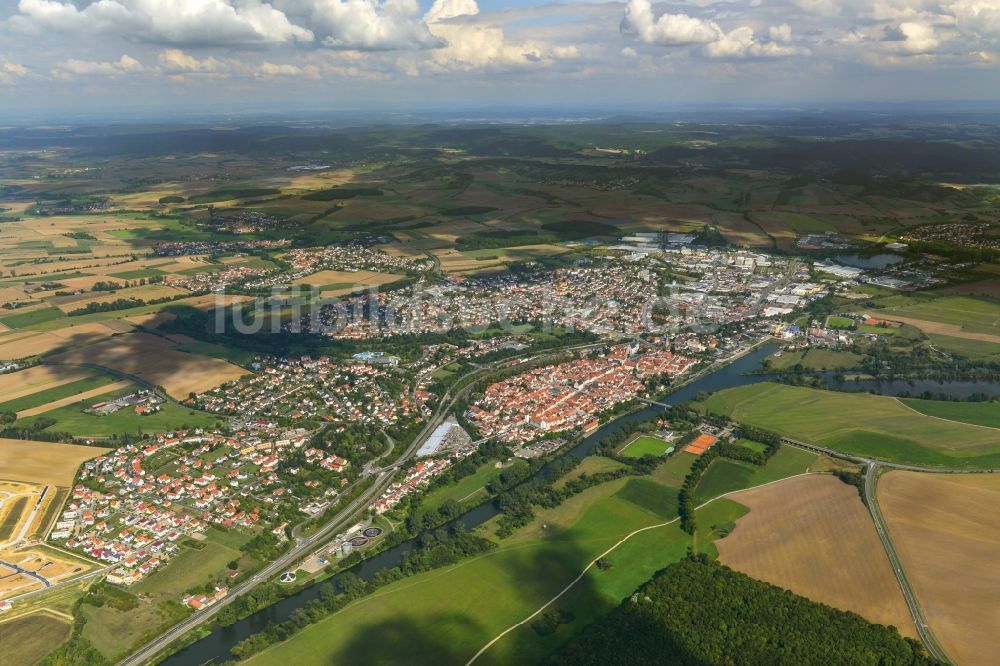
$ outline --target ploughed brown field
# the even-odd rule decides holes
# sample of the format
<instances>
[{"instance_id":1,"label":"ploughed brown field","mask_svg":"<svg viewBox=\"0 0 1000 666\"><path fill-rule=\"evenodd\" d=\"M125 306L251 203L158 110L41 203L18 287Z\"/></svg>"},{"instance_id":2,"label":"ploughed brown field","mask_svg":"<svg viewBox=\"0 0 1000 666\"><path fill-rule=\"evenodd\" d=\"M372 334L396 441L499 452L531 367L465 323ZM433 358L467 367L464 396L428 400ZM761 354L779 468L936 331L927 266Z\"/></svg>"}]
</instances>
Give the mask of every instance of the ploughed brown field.
<instances>
[{"instance_id":1,"label":"ploughed brown field","mask_svg":"<svg viewBox=\"0 0 1000 666\"><path fill-rule=\"evenodd\" d=\"M752 577L783 587L808 598L845 611L852 611L875 623L895 626L902 635L915 638L917 634L903 597L870 517L856 489L829 475L812 474L792 478L731 495L732 499L751 508L750 512L738 520L734 530L716 544L721 562Z\"/></svg>"},{"instance_id":2,"label":"ploughed brown field","mask_svg":"<svg viewBox=\"0 0 1000 666\"><path fill-rule=\"evenodd\" d=\"M989 474L964 475L928 474L905 471L893 471L884 475L878 485L878 499L895 546L922 610L936 638L953 661L962 665L995 664L1000 653L1000 510L1000 476Z\"/></svg>"}]
</instances>

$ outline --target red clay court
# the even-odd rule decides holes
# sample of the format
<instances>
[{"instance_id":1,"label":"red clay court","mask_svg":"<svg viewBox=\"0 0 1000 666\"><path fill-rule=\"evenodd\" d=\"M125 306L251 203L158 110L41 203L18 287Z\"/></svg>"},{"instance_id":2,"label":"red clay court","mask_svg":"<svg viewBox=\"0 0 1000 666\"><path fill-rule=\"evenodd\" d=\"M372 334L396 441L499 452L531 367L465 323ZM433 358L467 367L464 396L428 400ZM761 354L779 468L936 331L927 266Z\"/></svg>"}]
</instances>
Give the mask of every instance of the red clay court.
<instances>
[{"instance_id":1,"label":"red clay court","mask_svg":"<svg viewBox=\"0 0 1000 666\"><path fill-rule=\"evenodd\" d=\"M701 455L717 442L718 438L712 435L706 434L701 434L692 442L683 448L683 451L697 455Z\"/></svg>"}]
</instances>

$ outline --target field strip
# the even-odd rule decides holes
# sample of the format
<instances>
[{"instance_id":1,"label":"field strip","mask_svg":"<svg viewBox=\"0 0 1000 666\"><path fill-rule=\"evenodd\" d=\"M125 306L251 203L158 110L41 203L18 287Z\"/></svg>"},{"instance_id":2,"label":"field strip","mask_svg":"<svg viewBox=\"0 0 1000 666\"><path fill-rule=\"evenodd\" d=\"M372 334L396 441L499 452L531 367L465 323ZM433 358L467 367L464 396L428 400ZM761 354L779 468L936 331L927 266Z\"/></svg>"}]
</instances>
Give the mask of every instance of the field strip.
<instances>
[{"instance_id":1,"label":"field strip","mask_svg":"<svg viewBox=\"0 0 1000 666\"><path fill-rule=\"evenodd\" d=\"M40 414L96 396L126 388L134 383L129 380L121 380L111 384L107 384L90 390L32 408L17 412L17 419Z\"/></svg>"},{"instance_id":2,"label":"field strip","mask_svg":"<svg viewBox=\"0 0 1000 666\"><path fill-rule=\"evenodd\" d=\"M5 402L53 388L84 379L90 378L97 373L93 371L83 370L65 376L45 383L33 385L20 390L16 390L8 392L4 392L3 399Z\"/></svg>"},{"instance_id":3,"label":"field strip","mask_svg":"<svg viewBox=\"0 0 1000 666\"><path fill-rule=\"evenodd\" d=\"M875 313L885 319L897 321L914 326L925 332L958 338L974 340L1000 344L1000 336L987 333L977 333L965 331L958 325L900 316L896 315L891 310Z\"/></svg>"},{"instance_id":4,"label":"field strip","mask_svg":"<svg viewBox=\"0 0 1000 666\"><path fill-rule=\"evenodd\" d=\"M509 627L485 645L464 665L469 666L494 644L504 637L508 633L529 622L570 590L575 584L581 580L592 567L596 565L597 561L608 555L635 535L650 530L667 526L681 519L677 517L668 521L637 529L624 537L589 563L576 578L551 599L525 619ZM729 492L706 501L695 507L695 511L721 498L749 490L752 488L744 488ZM755 489L782 482L791 479L812 474L809 471L751 487Z\"/></svg>"},{"instance_id":5,"label":"field strip","mask_svg":"<svg viewBox=\"0 0 1000 666\"><path fill-rule=\"evenodd\" d=\"M959 421L942 417L926 414L911 407L897 397L893 398L904 407L909 410L924 417L930 418L961 425L987 429L988 430L1000 430L1000 428L978 424L971 423L963 421Z\"/></svg>"}]
</instances>

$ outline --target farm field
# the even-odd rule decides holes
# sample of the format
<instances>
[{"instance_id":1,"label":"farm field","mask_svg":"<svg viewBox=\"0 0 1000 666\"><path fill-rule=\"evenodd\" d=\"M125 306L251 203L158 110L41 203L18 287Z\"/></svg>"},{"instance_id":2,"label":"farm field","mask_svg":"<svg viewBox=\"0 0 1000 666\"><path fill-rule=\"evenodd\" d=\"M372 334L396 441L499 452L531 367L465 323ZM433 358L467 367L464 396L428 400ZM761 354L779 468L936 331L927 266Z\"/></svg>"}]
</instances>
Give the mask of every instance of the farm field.
<instances>
[{"instance_id":1,"label":"farm field","mask_svg":"<svg viewBox=\"0 0 1000 666\"><path fill-rule=\"evenodd\" d=\"M38 612L29 616L21 617L0 623L0 643L3 647L4 657L11 665L26 665L35 664L69 637L72 625L66 619L42 612Z\"/></svg>"},{"instance_id":2,"label":"farm field","mask_svg":"<svg viewBox=\"0 0 1000 666\"><path fill-rule=\"evenodd\" d=\"M877 486L878 500L902 564L932 631L950 658L959 664L982 665L994 663L1000 647L1000 607L995 603L1000 594L1000 569L995 565L1000 543L1000 521L996 508L1000 503L1000 479L995 475L940 475L892 470L881 477Z\"/></svg>"},{"instance_id":3,"label":"farm field","mask_svg":"<svg viewBox=\"0 0 1000 666\"><path fill-rule=\"evenodd\" d=\"M57 485L65 487L71 486L77 469L85 461L106 453L109 449L97 447L38 441L6 439L0 437L0 478L32 483Z\"/></svg>"},{"instance_id":4,"label":"farm field","mask_svg":"<svg viewBox=\"0 0 1000 666\"><path fill-rule=\"evenodd\" d=\"M627 457L638 459L647 455L658 456L662 456L671 446L671 444L660 438L648 436L640 436L635 439L626 445L619 453Z\"/></svg>"},{"instance_id":5,"label":"farm field","mask_svg":"<svg viewBox=\"0 0 1000 666\"><path fill-rule=\"evenodd\" d=\"M224 361L204 356L177 351L174 344L162 338L146 333L128 333L69 352L55 355L48 361L69 364L87 364L110 368L119 372L136 376L151 384L161 386L173 397L186 398L189 392L202 392L248 373L244 369Z\"/></svg>"},{"instance_id":6,"label":"farm field","mask_svg":"<svg viewBox=\"0 0 1000 666\"><path fill-rule=\"evenodd\" d=\"M99 385L84 391L37 405L25 408L17 412L18 419L45 413L68 405L87 400L94 397L112 393L119 393L133 384L128 380L120 380L120 381Z\"/></svg>"},{"instance_id":7,"label":"farm field","mask_svg":"<svg viewBox=\"0 0 1000 666\"><path fill-rule=\"evenodd\" d=\"M107 375L93 375L79 379L73 379L65 383L58 383L54 386L43 387L38 391L29 393L0 403L0 411L9 411L18 412L42 406L55 401L84 394L85 392L111 384L115 380Z\"/></svg>"},{"instance_id":8,"label":"farm field","mask_svg":"<svg viewBox=\"0 0 1000 666\"><path fill-rule=\"evenodd\" d=\"M94 375L95 371L85 369L68 371L62 368L55 368L50 366L36 365L25 369L0 375L0 393L7 401L73 382L82 380Z\"/></svg>"},{"instance_id":9,"label":"farm field","mask_svg":"<svg viewBox=\"0 0 1000 666\"><path fill-rule=\"evenodd\" d=\"M1000 302L994 299L968 296L951 296L883 309L880 314L888 318L905 317L909 319L930 321L957 326L964 332L1000 335Z\"/></svg>"},{"instance_id":10,"label":"farm field","mask_svg":"<svg viewBox=\"0 0 1000 666\"><path fill-rule=\"evenodd\" d=\"M701 502L734 490L754 487L782 478L806 473L819 458L816 454L788 446L781 446L764 467L727 459L716 459L705 472L695 491L695 502Z\"/></svg>"},{"instance_id":11,"label":"farm field","mask_svg":"<svg viewBox=\"0 0 1000 666\"><path fill-rule=\"evenodd\" d=\"M370 664L391 660L394 645L407 644L409 664L462 663L497 632L526 616L560 590L597 554L605 550L630 531L661 519L614 495L627 481L623 479L587 490L550 511L546 511L496 549L447 568L421 574L393 584L300 632L296 637L254 657L249 664L279 664L291 659L303 664L351 663L361 643L368 643L364 659ZM362 636L382 635L385 640L373 645ZM679 547L676 557L682 557L685 546Z\"/></svg>"},{"instance_id":12,"label":"farm field","mask_svg":"<svg viewBox=\"0 0 1000 666\"><path fill-rule=\"evenodd\" d=\"M345 293L377 286L401 279L403 275L370 271L344 271L324 270L294 280L292 284L308 284L319 288L325 293L332 292Z\"/></svg>"},{"instance_id":13,"label":"farm field","mask_svg":"<svg viewBox=\"0 0 1000 666\"><path fill-rule=\"evenodd\" d=\"M935 346L947 352L975 360L997 360L1000 356L1000 341L990 342L991 341L972 340L965 338L958 338L947 335L931 334L927 335Z\"/></svg>"},{"instance_id":14,"label":"farm field","mask_svg":"<svg viewBox=\"0 0 1000 666\"><path fill-rule=\"evenodd\" d=\"M917 634L903 597L873 525L856 489L829 475L810 474L742 492L732 497L751 509L749 513L738 519L734 531L716 543L721 562L753 577L779 586L811 599L843 610L855 612L874 623L894 626L905 636L916 638Z\"/></svg>"},{"instance_id":15,"label":"farm field","mask_svg":"<svg viewBox=\"0 0 1000 666\"><path fill-rule=\"evenodd\" d=\"M108 338L120 332L114 328L112 322L84 321L89 317L106 317L106 315L87 315L89 316L71 318L75 324L59 327L58 324L65 324L64 319L53 322L58 325L50 331L17 331L0 335L0 360L10 360L45 354L59 350L92 344Z\"/></svg>"},{"instance_id":16,"label":"farm field","mask_svg":"<svg viewBox=\"0 0 1000 666\"><path fill-rule=\"evenodd\" d=\"M590 475L598 473L614 471L624 468L624 464L616 460L595 454L586 457L572 470L560 479L554 484L556 488L561 488L569 481L580 477L585 474Z\"/></svg>"},{"instance_id":17,"label":"farm field","mask_svg":"<svg viewBox=\"0 0 1000 666\"><path fill-rule=\"evenodd\" d=\"M900 398L901 402L908 407L926 415L944 419L1000 429L1000 407L1000 403L994 402L955 402ZM996 436L1000 437L999 429Z\"/></svg>"},{"instance_id":18,"label":"farm field","mask_svg":"<svg viewBox=\"0 0 1000 666\"><path fill-rule=\"evenodd\" d=\"M787 436L845 452L903 463L954 468L995 467L1000 461L1000 441L995 430L919 415L894 398L853 393L845 393L767 383L724 390L711 396L701 406L708 412L724 414L736 420Z\"/></svg>"}]
</instances>

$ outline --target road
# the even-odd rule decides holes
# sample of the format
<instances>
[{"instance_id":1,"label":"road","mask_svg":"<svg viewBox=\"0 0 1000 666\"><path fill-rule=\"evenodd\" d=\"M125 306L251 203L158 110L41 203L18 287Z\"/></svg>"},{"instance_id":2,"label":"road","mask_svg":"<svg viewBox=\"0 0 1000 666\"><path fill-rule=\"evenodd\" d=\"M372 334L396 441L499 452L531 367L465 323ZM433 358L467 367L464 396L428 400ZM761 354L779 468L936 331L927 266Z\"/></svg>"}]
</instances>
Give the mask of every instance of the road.
<instances>
[{"instance_id":1,"label":"road","mask_svg":"<svg viewBox=\"0 0 1000 666\"><path fill-rule=\"evenodd\" d=\"M325 539L337 533L340 529L356 520L358 512L366 507L388 487L397 469L407 463L419 447L450 412L456 401L470 390L474 382L467 382L452 396L452 388L446 391L433 415L414 440L394 463L374 470L375 482L368 490L339 512L316 532L308 537L297 540L291 549L269 565L235 587L219 602L193 614L122 661L120 666L137 666L149 662L172 643L211 618L241 595L250 591L258 585L283 571L298 560L306 556ZM606 343L595 343L545 351L511 366L515 367L572 351L605 346ZM496 368L511 359L505 359L475 369L461 376L456 383L463 382L477 374Z\"/></svg>"},{"instance_id":2,"label":"road","mask_svg":"<svg viewBox=\"0 0 1000 666\"><path fill-rule=\"evenodd\" d=\"M918 634L931 656L941 661L951 663L943 649L934 636L925 618L910 584L905 574L883 518L878 504L876 488L880 465L875 462L869 462L865 476L865 485L864 490L867 504L877 532L885 550L915 624Z\"/></svg>"},{"instance_id":3,"label":"road","mask_svg":"<svg viewBox=\"0 0 1000 666\"><path fill-rule=\"evenodd\" d=\"M878 501L876 488L879 475L883 468L905 470L926 473L951 474L969 474L994 473L993 469L973 470L948 470L875 460L848 454L789 438L782 438L785 443L795 447L864 465L866 469L864 489L865 501L876 530L887 556L921 640L931 656L943 662L952 663L937 640L927 622L916 596L904 571L888 529L883 518Z\"/></svg>"}]
</instances>

